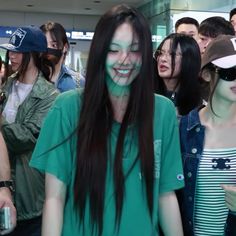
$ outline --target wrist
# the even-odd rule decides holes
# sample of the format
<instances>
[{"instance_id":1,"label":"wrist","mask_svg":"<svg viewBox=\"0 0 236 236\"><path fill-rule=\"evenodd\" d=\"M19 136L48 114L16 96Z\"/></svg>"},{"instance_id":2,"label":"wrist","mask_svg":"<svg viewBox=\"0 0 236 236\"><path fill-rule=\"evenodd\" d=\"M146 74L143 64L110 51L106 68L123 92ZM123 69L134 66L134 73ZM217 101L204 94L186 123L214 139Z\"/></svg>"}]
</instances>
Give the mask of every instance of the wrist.
<instances>
[{"instance_id":1,"label":"wrist","mask_svg":"<svg viewBox=\"0 0 236 236\"><path fill-rule=\"evenodd\" d=\"M15 192L14 191L13 181L11 180L6 180L4 181L0 181L0 190L4 188L4 189L8 188L11 192Z\"/></svg>"}]
</instances>

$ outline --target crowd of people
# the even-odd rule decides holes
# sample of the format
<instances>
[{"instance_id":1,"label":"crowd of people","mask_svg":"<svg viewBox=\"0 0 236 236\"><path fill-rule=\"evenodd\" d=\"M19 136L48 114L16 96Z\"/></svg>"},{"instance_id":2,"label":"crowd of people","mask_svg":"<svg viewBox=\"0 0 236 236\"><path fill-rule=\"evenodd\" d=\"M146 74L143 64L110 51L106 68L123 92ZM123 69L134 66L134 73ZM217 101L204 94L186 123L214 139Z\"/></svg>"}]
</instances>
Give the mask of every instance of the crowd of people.
<instances>
[{"instance_id":1,"label":"crowd of people","mask_svg":"<svg viewBox=\"0 0 236 236\"><path fill-rule=\"evenodd\" d=\"M69 44L64 27L58 22L47 22L39 26L21 26L12 34L8 43L0 45L6 52L5 60L0 60L0 128L0 209L10 208L10 227L4 228L1 224L0 234L12 236L67 236L72 235L95 236L159 235L172 236L236 236L236 230L236 76L236 47L235 24L236 8L229 13L229 21L219 16L210 17L200 22L190 17L185 17L178 20L175 25L175 32L166 36L157 48L153 48L151 33L148 21L136 8L123 4L113 7L104 14L97 23L88 58L85 77L73 71L65 65L65 59L69 49Z\"/></svg>"}]
</instances>

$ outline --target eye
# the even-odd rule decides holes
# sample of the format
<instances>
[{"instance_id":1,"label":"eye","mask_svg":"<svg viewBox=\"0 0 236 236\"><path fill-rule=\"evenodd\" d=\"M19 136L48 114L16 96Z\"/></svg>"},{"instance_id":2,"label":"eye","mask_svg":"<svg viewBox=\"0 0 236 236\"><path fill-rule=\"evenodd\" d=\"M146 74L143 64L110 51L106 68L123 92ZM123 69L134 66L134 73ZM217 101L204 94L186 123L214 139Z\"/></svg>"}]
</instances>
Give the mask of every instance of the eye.
<instances>
[{"instance_id":1,"label":"eye","mask_svg":"<svg viewBox=\"0 0 236 236\"><path fill-rule=\"evenodd\" d=\"M52 46L53 48L57 48L57 43L53 43Z\"/></svg>"},{"instance_id":2,"label":"eye","mask_svg":"<svg viewBox=\"0 0 236 236\"><path fill-rule=\"evenodd\" d=\"M162 50L157 50L156 52L156 56L160 56L164 54Z\"/></svg>"},{"instance_id":3,"label":"eye","mask_svg":"<svg viewBox=\"0 0 236 236\"><path fill-rule=\"evenodd\" d=\"M112 53L116 53L120 51L116 49L109 49L109 51L107 52Z\"/></svg>"}]
</instances>

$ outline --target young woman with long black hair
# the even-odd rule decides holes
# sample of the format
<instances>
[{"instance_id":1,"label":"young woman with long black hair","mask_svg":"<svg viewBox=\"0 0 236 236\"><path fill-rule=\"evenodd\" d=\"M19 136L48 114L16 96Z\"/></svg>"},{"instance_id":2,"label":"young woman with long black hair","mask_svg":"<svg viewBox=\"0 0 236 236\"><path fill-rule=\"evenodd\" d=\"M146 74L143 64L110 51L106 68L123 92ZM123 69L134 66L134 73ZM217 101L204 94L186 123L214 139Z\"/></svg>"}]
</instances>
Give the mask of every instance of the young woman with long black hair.
<instances>
[{"instance_id":1,"label":"young woman with long black hair","mask_svg":"<svg viewBox=\"0 0 236 236\"><path fill-rule=\"evenodd\" d=\"M133 235L139 236L150 235L158 235L158 221L166 235L182 235L182 227L178 204L174 190L183 187L182 165L179 150L178 127L174 106L168 99L154 95L152 84L152 46L150 29L146 20L136 9L123 5L118 5L102 16L96 27L89 55L85 87L85 91L72 91L61 94L46 119L31 162L32 166L46 172L46 198L43 216L43 236L50 235L56 236L63 235L101 235L105 236L118 235L122 236ZM53 129L53 135L49 135L49 127Z\"/></svg>"},{"instance_id":2,"label":"young woman with long black hair","mask_svg":"<svg viewBox=\"0 0 236 236\"><path fill-rule=\"evenodd\" d=\"M158 47L154 54L154 64L155 68L154 73L154 91L158 94L168 97L174 103L176 107L177 113L180 116L188 114L190 111L202 103L200 88L200 80L199 76L201 63L201 57L199 48L197 42L191 37L187 35L174 33L167 36L161 43Z\"/></svg>"}]
</instances>

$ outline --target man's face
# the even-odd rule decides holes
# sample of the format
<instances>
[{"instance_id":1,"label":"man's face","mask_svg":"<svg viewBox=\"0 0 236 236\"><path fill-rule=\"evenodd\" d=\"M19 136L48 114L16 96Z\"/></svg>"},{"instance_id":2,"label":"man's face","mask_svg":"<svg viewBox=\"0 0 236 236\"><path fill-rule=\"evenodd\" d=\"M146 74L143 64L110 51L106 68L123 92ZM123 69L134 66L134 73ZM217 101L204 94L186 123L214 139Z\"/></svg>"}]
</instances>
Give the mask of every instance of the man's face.
<instances>
[{"instance_id":1,"label":"man's face","mask_svg":"<svg viewBox=\"0 0 236 236\"><path fill-rule=\"evenodd\" d=\"M176 33L179 33L188 35L192 37L197 41L198 41L198 31L197 27L193 24L180 24L176 30Z\"/></svg>"},{"instance_id":2,"label":"man's face","mask_svg":"<svg viewBox=\"0 0 236 236\"><path fill-rule=\"evenodd\" d=\"M201 56L203 55L206 49L206 48L208 45L213 39L213 38L206 36L205 36L201 34L199 34L199 38L197 42L198 42L199 48L200 48Z\"/></svg>"}]
</instances>

